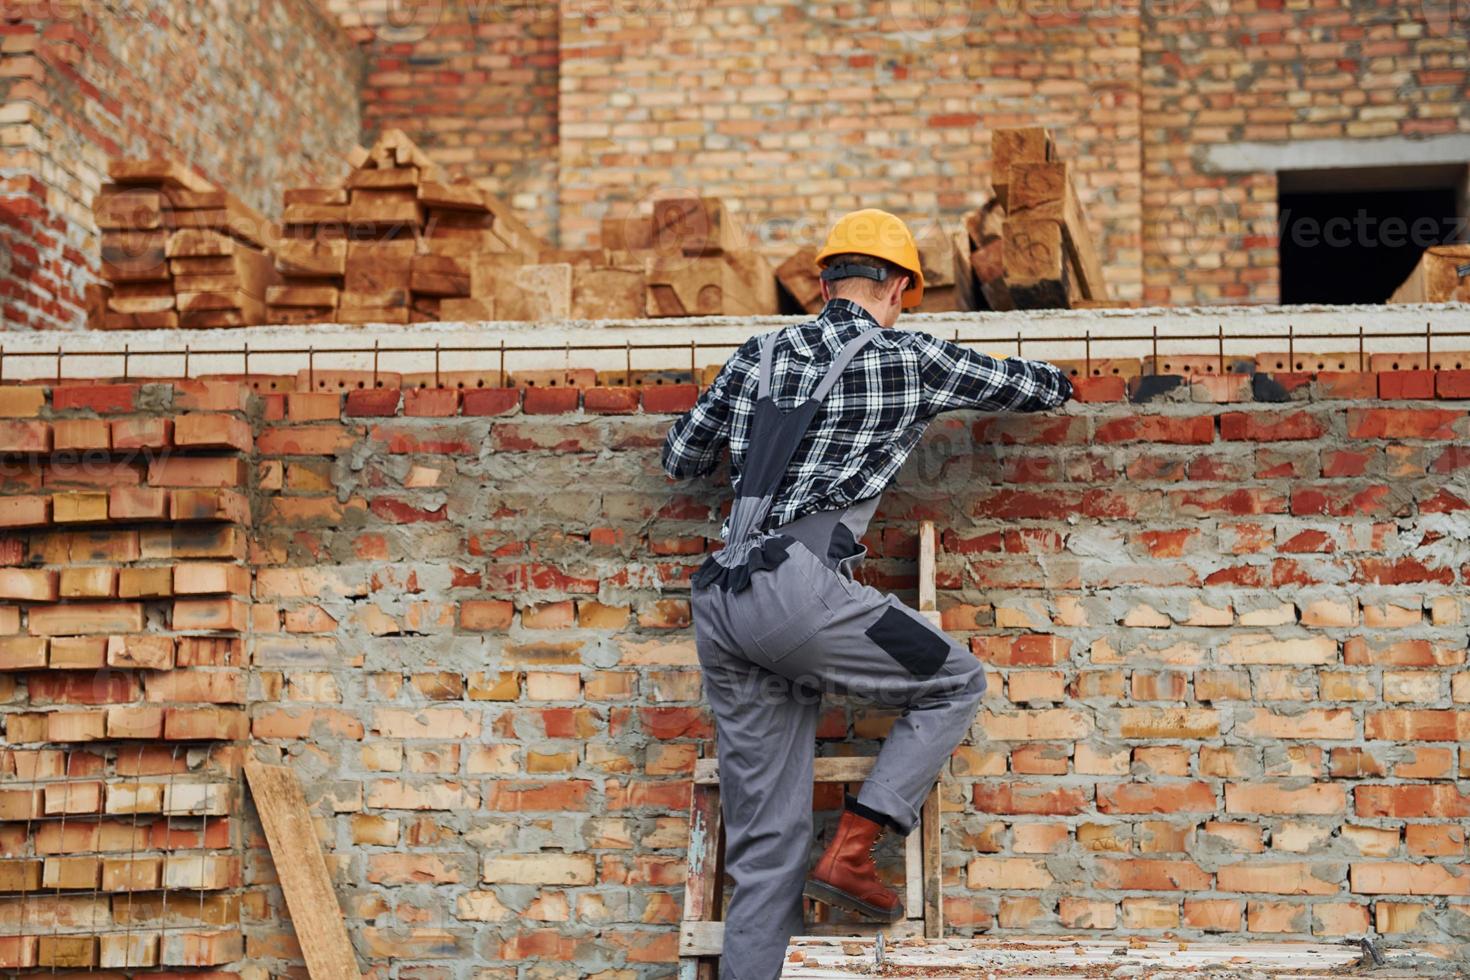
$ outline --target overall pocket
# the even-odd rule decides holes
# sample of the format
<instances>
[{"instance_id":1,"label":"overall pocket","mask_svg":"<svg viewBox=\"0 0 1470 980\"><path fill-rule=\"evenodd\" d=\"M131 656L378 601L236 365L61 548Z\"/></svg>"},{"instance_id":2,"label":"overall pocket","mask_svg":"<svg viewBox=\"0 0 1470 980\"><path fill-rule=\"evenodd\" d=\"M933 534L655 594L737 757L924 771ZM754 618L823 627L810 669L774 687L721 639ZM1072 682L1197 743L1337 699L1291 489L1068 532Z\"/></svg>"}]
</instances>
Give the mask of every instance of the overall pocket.
<instances>
[{"instance_id":1,"label":"overall pocket","mask_svg":"<svg viewBox=\"0 0 1470 980\"><path fill-rule=\"evenodd\" d=\"M834 613L818 587L817 576L834 574L799 542L790 547L786 560L774 569L762 570L752 574L750 587L741 598L743 617L750 643L761 656L772 662L782 659L808 640L831 621Z\"/></svg>"}]
</instances>

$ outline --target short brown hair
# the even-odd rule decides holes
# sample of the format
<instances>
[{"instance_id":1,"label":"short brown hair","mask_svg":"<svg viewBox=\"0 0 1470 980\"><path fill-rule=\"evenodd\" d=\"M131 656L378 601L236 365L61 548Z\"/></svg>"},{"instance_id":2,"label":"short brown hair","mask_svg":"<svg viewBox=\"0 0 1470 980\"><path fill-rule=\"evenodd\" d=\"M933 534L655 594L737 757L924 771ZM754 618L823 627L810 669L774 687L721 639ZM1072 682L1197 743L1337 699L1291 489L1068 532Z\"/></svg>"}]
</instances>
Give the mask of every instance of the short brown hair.
<instances>
[{"instance_id":1,"label":"short brown hair","mask_svg":"<svg viewBox=\"0 0 1470 980\"><path fill-rule=\"evenodd\" d=\"M824 264L824 269L842 265L854 265L886 270L888 277L882 281L856 276L830 281L832 295L839 298L848 297L879 298L890 285L894 276L904 276L912 279L912 274L907 270L885 259L859 253L839 253L829 257Z\"/></svg>"}]
</instances>

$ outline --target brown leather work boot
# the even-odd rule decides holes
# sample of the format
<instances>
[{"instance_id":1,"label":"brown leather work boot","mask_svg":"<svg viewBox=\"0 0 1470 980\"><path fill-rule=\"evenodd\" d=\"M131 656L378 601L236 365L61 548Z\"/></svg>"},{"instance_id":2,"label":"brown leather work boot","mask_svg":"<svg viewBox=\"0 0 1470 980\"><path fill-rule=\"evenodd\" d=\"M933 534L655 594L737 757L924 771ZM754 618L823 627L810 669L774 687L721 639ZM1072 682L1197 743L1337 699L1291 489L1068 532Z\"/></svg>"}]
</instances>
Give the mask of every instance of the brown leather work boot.
<instances>
[{"instance_id":1,"label":"brown leather work boot","mask_svg":"<svg viewBox=\"0 0 1470 980\"><path fill-rule=\"evenodd\" d=\"M854 811L850 797L832 841L809 876L803 893L806 897L880 921L896 921L904 916L904 908L898 894L879 883L872 851L886 830L885 825Z\"/></svg>"}]
</instances>

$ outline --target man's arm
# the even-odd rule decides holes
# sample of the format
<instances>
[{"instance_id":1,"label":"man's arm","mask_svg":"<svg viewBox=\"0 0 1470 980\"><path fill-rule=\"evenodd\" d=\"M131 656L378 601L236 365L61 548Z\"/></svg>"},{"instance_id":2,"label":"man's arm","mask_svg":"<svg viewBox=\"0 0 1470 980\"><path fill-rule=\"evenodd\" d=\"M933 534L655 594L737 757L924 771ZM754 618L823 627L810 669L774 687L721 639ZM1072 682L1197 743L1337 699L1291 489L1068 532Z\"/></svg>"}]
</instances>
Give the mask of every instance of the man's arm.
<instances>
[{"instance_id":1,"label":"man's arm","mask_svg":"<svg viewBox=\"0 0 1470 980\"><path fill-rule=\"evenodd\" d=\"M919 358L924 404L922 415L931 415L950 410L964 408L1026 412L1055 408L1072 396L1073 387L1063 371L1049 363L1018 358L998 359L921 332L913 332L913 344Z\"/></svg>"},{"instance_id":2,"label":"man's arm","mask_svg":"<svg viewBox=\"0 0 1470 980\"><path fill-rule=\"evenodd\" d=\"M751 338L728 359L711 385L702 392L693 407L673 423L666 437L661 458L663 469L671 478L684 479L702 476L712 471L718 464L720 453L728 440L731 399L738 381L754 366L749 353L756 349L756 338Z\"/></svg>"}]
</instances>

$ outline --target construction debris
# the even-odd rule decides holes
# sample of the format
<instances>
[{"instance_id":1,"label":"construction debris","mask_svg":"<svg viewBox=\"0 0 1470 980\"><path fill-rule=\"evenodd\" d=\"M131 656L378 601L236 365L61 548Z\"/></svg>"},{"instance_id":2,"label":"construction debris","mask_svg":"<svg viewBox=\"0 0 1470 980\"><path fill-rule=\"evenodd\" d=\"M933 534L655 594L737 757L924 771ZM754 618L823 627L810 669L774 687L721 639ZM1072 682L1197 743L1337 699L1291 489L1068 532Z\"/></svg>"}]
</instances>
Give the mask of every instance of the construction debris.
<instances>
[{"instance_id":1,"label":"construction debris","mask_svg":"<svg viewBox=\"0 0 1470 980\"><path fill-rule=\"evenodd\" d=\"M1424 252L1412 272L1387 300L1389 304L1455 302L1470 302L1470 244L1430 246Z\"/></svg>"}]
</instances>

